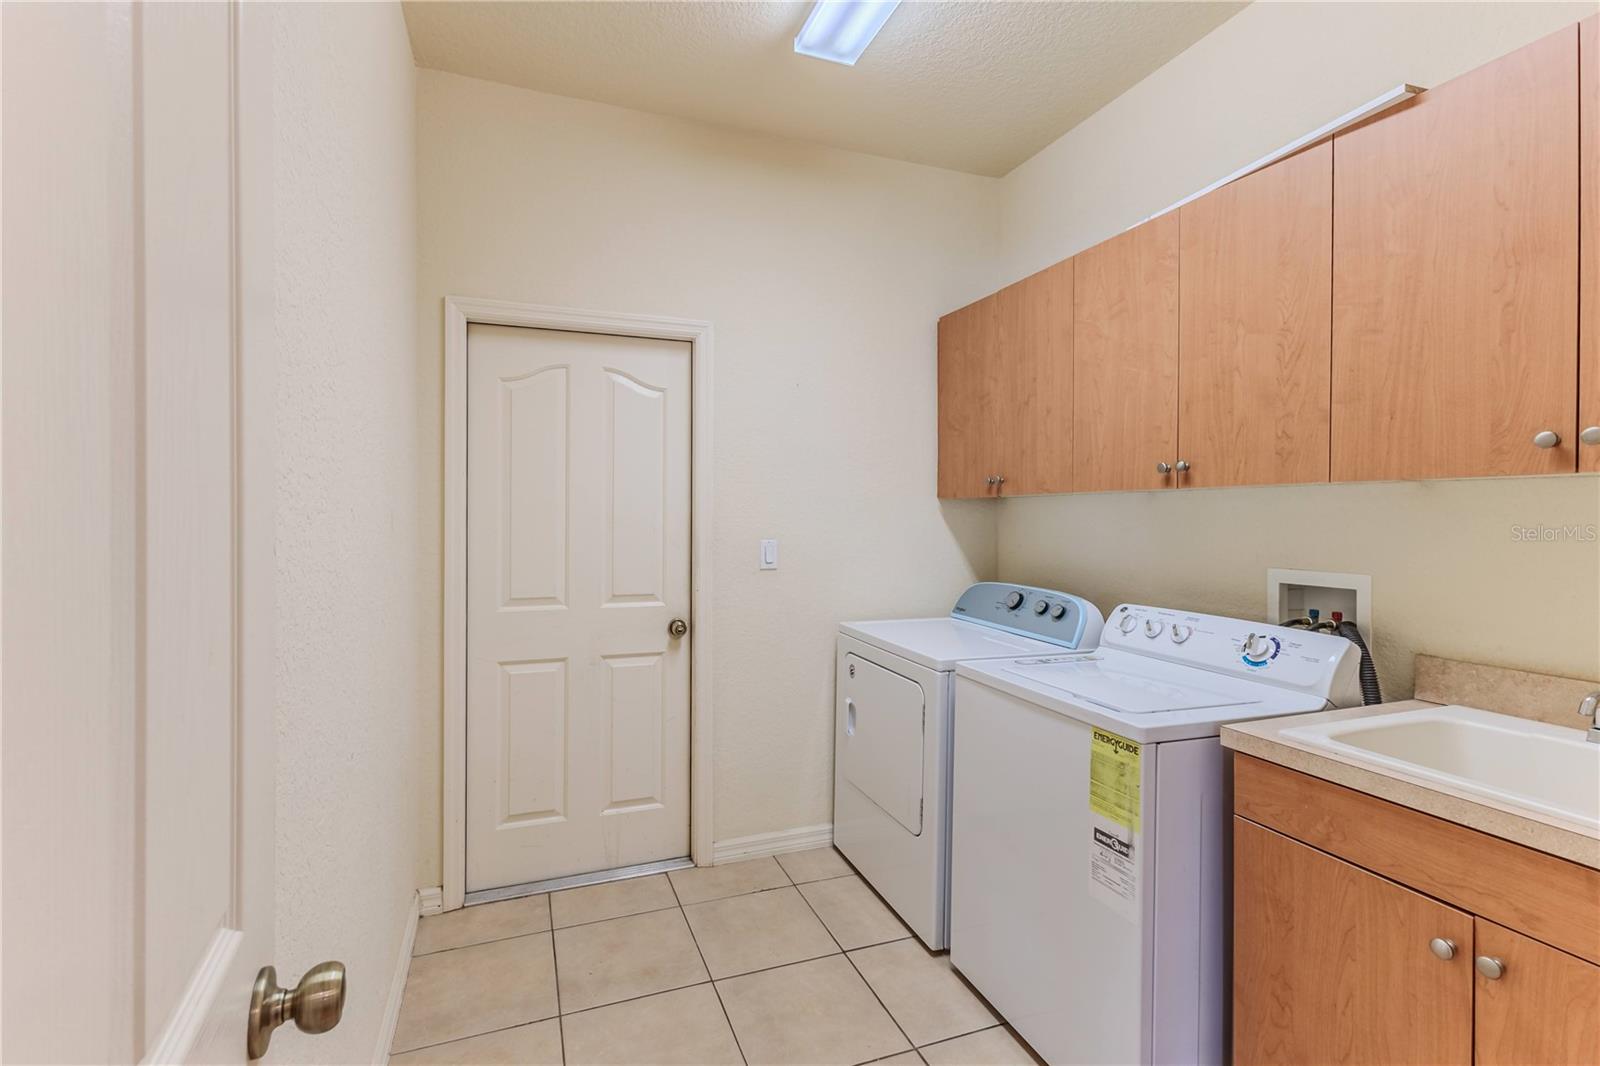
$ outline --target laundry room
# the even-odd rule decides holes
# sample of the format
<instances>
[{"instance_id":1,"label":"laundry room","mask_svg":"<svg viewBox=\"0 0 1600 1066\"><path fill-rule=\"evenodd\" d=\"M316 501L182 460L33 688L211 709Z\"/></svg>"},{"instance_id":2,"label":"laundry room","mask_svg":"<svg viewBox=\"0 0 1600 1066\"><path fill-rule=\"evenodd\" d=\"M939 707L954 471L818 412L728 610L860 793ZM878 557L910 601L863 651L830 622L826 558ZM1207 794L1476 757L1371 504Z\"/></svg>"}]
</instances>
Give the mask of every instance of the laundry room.
<instances>
[{"instance_id":1,"label":"laundry room","mask_svg":"<svg viewBox=\"0 0 1600 1066\"><path fill-rule=\"evenodd\" d=\"M0 241L3 245L0 1062L771 1063L1597 1063L1600 1047L1600 4L1551 0L493 0L0 2Z\"/></svg>"}]
</instances>

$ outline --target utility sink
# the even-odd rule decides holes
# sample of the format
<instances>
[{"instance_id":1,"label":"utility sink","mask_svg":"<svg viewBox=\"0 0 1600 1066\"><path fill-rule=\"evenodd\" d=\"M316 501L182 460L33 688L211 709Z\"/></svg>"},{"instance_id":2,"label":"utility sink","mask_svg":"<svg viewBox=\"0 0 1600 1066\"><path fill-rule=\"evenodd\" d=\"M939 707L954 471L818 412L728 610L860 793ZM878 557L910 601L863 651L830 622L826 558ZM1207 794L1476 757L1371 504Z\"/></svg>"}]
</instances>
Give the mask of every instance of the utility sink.
<instances>
[{"instance_id":1,"label":"utility sink","mask_svg":"<svg viewBox=\"0 0 1600 1066\"><path fill-rule=\"evenodd\" d=\"M1279 736L1341 756L1344 760L1390 768L1412 778L1448 786L1452 791L1573 822L1600 833L1600 744L1587 742L1584 731L1462 706L1443 706L1287 728Z\"/></svg>"}]
</instances>

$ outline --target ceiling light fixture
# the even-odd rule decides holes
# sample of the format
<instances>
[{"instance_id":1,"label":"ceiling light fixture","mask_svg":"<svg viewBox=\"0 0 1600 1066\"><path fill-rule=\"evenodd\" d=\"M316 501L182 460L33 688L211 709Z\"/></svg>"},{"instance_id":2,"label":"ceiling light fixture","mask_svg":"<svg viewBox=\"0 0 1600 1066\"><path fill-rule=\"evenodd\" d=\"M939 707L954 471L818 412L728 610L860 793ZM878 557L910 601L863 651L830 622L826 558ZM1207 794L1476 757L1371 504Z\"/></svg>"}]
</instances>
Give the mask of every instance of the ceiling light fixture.
<instances>
[{"instance_id":1,"label":"ceiling light fixture","mask_svg":"<svg viewBox=\"0 0 1600 1066\"><path fill-rule=\"evenodd\" d=\"M900 0L817 0L800 32L794 39L794 49L797 53L848 66L854 65L899 4Z\"/></svg>"}]
</instances>

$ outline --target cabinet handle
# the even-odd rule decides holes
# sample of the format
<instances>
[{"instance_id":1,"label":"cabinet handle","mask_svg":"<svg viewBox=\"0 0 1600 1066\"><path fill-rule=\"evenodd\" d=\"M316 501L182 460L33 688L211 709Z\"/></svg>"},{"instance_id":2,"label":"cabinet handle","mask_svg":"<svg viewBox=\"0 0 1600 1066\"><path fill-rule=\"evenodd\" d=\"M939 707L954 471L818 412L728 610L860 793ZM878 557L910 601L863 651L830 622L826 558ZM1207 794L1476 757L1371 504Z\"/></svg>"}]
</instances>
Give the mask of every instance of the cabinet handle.
<instances>
[{"instance_id":1,"label":"cabinet handle","mask_svg":"<svg viewBox=\"0 0 1600 1066\"><path fill-rule=\"evenodd\" d=\"M1475 969L1482 976L1491 980L1498 980L1505 974L1505 966L1501 958L1489 956L1478 956L1475 961Z\"/></svg>"},{"instance_id":2,"label":"cabinet handle","mask_svg":"<svg viewBox=\"0 0 1600 1066\"><path fill-rule=\"evenodd\" d=\"M1580 439L1583 444L1588 445L1600 445L1600 425L1595 425L1586 427L1580 432Z\"/></svg>"},{"instance_id":3,"label":"cabinet handle","mask_svg":"<svg viewBox=\"0 0 1600 1066\"><path fill-rule=\"evenodd\" d=\"M1190 465L1186 460L1179 458L1176 463L1174 469L1180 474L1190 471Z\"/></svg>"},{"instance_id":4,"label":"cabinet handle","mask_svg":"<svg viewBox=\"0 0 1600 1066\"><path fill-rule=\"evenodd\" d=\"M1449 961L1454 958L1456 951L1456 944L1452 939L1436 937L1429 941L1429 949L1436 957L1443 961Z\"/></svg>"},{"instance_id":5,"label":"cabinet handle","mask_svg":"<svg viewBox=\"0 0 1600 1066\"><path fill-rule=\"evenodd\" d=\"M1003 475L997 475L995 479L995 485L1003 485L1006 479Z\"/></svg>"},{"instance_id":6,"label":"cabinet handle","mask_svg":"<svg viewBox=\"0 0 1600 1066\"><path fill-rule=\"evenodd\" d=\"M1561 440L1560 435L1552 430L1543 430L1534 435L1532 441L1536 448L1549 449L1557 446Z\"/></svg>"},{"instance_id":7,"label":"cabinet handle","mask_svg":"<svg viewBox=\"0 0 1600 1066\"><path fill-rule=\"evenodd\" d=\"M994 475L989 475L986 479L986 484L992 486L997 483L997 477Z\"/></svg>"},{"instance_id":8,"label":"cabinet handle","mask_svg":"<svg viewBox=\"0 0 1600 1066\"><path fill-rule=\"evenodd\" d=\"M1169 475L1172 471L1172 465L1163 461L1156 464L1157 473L1163 476Z\"/></svg>"}]
</instances>

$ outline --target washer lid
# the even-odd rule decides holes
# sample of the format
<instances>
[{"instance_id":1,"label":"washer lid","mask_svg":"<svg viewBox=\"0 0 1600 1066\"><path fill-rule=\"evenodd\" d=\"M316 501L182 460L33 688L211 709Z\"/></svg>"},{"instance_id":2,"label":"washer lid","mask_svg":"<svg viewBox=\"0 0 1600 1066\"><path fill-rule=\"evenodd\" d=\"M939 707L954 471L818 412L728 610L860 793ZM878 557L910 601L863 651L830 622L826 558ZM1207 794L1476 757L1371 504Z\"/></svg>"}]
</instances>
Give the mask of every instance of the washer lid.
<instances>
[{"instance_id":1,"label":"washer lid","mask_svg":"<svg viewBox=\"0 0 1600 1066\"><path fill-rule=\"evenodd\" d=\"M977 624L946 617L932 618L844 623L839 627L842 633L934 670L949 671L961 660L1012 658L1047 655L1061 650L1058 646Z\"/></svg>"},{"instance_id":2,"label":"washer lid","mask_svg":"<svg viewBox=\"0 0 1600 1066\"><path fill-rule=\"evenodd\" d=\"M1091 655L1049 655L1006 661L987 660L961 664L956 671L958 678L992 687L1060 715L1104 728L1139 742L1156 742L1218 735L1220 724L1324 709L1328 702L1321 697L1104 647ZM962 698L958 687L956 699L959 708Z\"/></svg>"}]
</instances>

